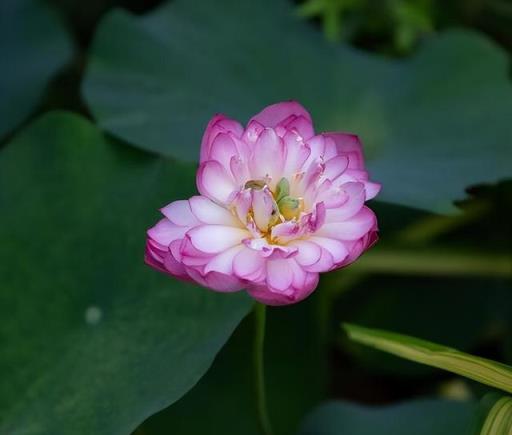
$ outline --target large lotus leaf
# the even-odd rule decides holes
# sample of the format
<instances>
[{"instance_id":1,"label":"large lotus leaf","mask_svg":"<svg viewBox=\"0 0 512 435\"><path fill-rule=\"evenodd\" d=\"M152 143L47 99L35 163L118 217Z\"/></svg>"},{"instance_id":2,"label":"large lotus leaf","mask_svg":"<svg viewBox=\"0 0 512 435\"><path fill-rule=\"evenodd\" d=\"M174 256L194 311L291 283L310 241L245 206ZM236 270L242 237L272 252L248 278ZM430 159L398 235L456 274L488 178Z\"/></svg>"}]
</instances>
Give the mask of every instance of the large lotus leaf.
<instances>
[{"instance_id":1,"label":"large lotus leaf","mask_svg":"<svg viewBox=\"0 0 512 435\"><path fill-rule=\"evenodd\" d=\"M34 110L49 80L69 59L72 51L71 42L60 20L43 0L1 0L0 5L0 62L2 66L0 70L0 138L17 126Z\"/></svg>"},{"instance_id":2,"label":"large lotus leaf","mask_svg":"<svg viewBox=\"0 0 512 435\"><path fill-rule=\"evenodd\" d=\"M477 405L470 402L454 402L442 400L428 400L424 399L381 407L366 407L344 402L332 402L322 405L307 417L299 435L376 435L468 435Z\"/></svg>"},{"instance_id":3,"label":"large lotus leaf","mask_svg":"<svg viewBox=\"0 0 512 435\"><path fill-rule=\"evenodd\" d=\"M373 178L383 183L382 200L439 212L452 211L452 200L464 198L464 187L473 183L492 182L510 174L511 141L512 87L507 79L508 61L505 53L483 37L461 30L433 37L425 42L418 54L408 60L388 60L346 47L327 44L319 33L297 19L292 10L293 2L268 0L255 4L249 0L178 0L140 19L120 11L113 11L100 26L91 51L91 57L83 89L85 97L100 125L108 131L142 148L188 160L197 159L201 134L209 118L218 111L244 121L267 104L286 99L297 99L311 110L319 130L346 130L359 134L364 140Z\"/></svg>"},{"instance_id":4,"label":"large lotus leaf","mask_svg":"<svg viewBox=\"0 0 512 435\"><path fill-rule=\"evenodd\" d=\"M0 152L0 246L5 254L0 265L0 373L0 433L15 435L126 435L148 416L173 403L192 387L207 370L216 354L251 306L249 299L242 294L218 294L170 279L143 265L145 229L158 218L157 208L178 197L188 196L193 185L193 169L109 141L90 123L74 115L59 113L47 115L33 124Z\"/></svg>"},{"instance_id":5,"label":"large lotus leaf","mask_svg":"<svg viewBox=\"0 0 512 435\"><path fill-rule=\"evenodd\" d=\"M177 403L146 421L140 429L140 434L155 435L168 435L171 430L173 434L190 435L220 434L225 435L260 435L256 412L255 383L253 359L254 316L247 316L217 357L212 367L191 391ZM281 435L294 435L304 415L320 402L326 381L325 354L320 347L315 319L318 300L318 292L301 303L285 307L267 308L267 332L265 340L265 376L269 415L275 433ZM196 418L200 409L200 418Z\"/></svg>"}]
</instances>

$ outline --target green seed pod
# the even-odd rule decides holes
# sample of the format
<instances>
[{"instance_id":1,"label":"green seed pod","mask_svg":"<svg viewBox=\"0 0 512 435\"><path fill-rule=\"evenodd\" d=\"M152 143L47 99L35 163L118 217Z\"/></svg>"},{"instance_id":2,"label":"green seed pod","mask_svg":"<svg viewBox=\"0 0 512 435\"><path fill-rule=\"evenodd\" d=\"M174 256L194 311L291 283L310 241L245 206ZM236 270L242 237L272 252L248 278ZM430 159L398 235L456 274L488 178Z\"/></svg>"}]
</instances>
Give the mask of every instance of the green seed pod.
<instances>
[{"instance_id":1,"label":"green seed pod","mask_svg":"<svg viewBox=\"0 0 512 435\"><path fill-rule=\"evenodd\" d=\"M294 218L298 218L301 210L301 205L299 199L288 196L284 196L278 203L279 209L281 213L286 220L290 220Z\"/></svg>"},{"instance_id":2,"label":"green seed pod","mask_svg":"<svg viewBox=\"0 0 512 435\"><path fill-rule=\"evenodd\" d=\"M283 177L278 183L276 187L275 197L277 202L278 202L283 198L289 195L290 188L289 183L287 179Z\"/></svg>"}]
</instances>

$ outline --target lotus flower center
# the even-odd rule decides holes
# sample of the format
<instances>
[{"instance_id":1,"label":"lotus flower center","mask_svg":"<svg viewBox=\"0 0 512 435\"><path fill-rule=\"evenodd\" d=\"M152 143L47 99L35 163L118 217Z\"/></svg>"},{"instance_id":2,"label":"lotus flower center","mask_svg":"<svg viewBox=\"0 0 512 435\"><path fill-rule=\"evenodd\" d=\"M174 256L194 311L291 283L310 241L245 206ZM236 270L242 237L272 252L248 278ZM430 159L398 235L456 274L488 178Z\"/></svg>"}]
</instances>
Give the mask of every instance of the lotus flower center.
<instances>
[{"instance_id":1,"label":"lotus flower center","mask_svg":"<svg viewBox=\"0 0 512 435\"><path fill-rule=\"evenodd\" d=\"M271 190L269 186L269 180L249 180L245 185L245 189L251 189L260 190L268 188L272 195L273 201L273 209L271 218L269 224L269 229L273 226L286 221L294 220L298 220L301 214L304 210L304 202L303 198L290 196L290 185L288 180L283 177L278 183L274 191Z\"/></svg>"}]
</instances>

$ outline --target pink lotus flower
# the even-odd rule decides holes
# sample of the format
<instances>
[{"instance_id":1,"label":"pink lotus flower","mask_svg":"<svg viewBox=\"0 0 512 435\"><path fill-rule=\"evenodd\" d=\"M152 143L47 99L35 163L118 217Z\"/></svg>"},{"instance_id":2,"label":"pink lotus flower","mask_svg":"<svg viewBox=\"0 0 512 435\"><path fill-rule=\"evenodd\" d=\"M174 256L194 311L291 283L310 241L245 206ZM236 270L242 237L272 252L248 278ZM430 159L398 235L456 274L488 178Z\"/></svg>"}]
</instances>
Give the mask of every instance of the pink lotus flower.
<instances>
[{"instance_id":1,"label":"pink lotus flower","mask_svg":"<svg viewBox=\"0 0 512 435\"><path fill-rule=\"evenodd\" d=\"M145 258L148 265L179 278L192 281L220 292L232 292L244 289L256 300L269 305L279 305L295 303L305 298L316 288L320 273L346 266L355 260L377 240L377 223L375 214L365 206L365 201L375 197L381 186L369 181L358 136L344 133L324 133L315 135L310 115L299 103L289 101L269 106L251 119L245 129L237 122L218 114L209 122L202 141L197 182L199 196L173 202L160 210L165 217L149 230Z\"/></svg>"}]
</instances>

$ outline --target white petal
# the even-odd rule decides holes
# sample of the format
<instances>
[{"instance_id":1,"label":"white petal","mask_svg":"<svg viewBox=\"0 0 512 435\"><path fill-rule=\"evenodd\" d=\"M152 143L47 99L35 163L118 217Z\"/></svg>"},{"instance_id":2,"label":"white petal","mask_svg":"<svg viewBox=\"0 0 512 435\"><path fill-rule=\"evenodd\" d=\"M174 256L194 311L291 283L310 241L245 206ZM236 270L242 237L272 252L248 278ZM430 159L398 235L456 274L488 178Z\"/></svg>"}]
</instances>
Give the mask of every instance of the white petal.
<instances>
[{"instance_id":1,"label":"white petal","mask_svg":"<svg viewBox=\"0 0 512 435\"><path fill-rule=\"evenodd\" d=\"M283 139L284 144L286 151L286 158L282 176L289 178L294 174L303 171L303 165L311 153L309 146L303 143L302 139L296 134L292 132L287 132Z\"/></svg>"},{"instance_id":2,"label":"white petal","mask_svg":"<svg viewBox=\"0 0 512 435\"><path fill-rule=\"evenodd\" d=\"M207 198L202 196L195 196L189 199L191 211L200 222L208 224L215 224L233 226L241 226L240 222L230 211Z\"/></svg>"},{"instance_id":3,"label":"white petal","mask_svg":"<svg viewBox=\"0 0 512 435\"><path fill-rule=\"evenodd\" d=\"M206 266L204 272L207 273L213 271L229 275L233 274L233 263L234 257L243 249L247 249L242 245L235 245L235 246L215 256Z\"/></svg>"},{"instance_id":4,"label":"white petal","mask_svg":"<svg viewBox=\"0 0 512 435\"><path fill-rule=\"evenodd\" d=\"M243 239L247 238L249 235L248 231L244 229L221 225L202 225L189 230L187 234L193 246L197 249L208 254L214 254L219 253L236 245L241 243Z\"/></svg>"},{"instance_id":5,"label":"white petal","mask_svg":"<svg viewBox=\"0 0 512 435\"><path fill-rule=\"evenodd\" d=\"M175 225L166 218L160 220L156 225L147 231L148 236L159 244L164 246L168 246L174 240L183 238L186 232L190 228Z\"/></svg>"},{"instance_id":6,"label":"white petal","mask_svg":"<svg viewBox=\"0 0 512 435\"><path fill-rule=\"evenodd\" d=\"M197 183L199 192L203 195L215 201L222 203L226 203L231 199L231 195L237 190L237 186L232 176L224 168L221 164L216 161L211 160L203 163L200 167L197 176Z\"/></svg>"},{"instance_id":7,"label":"white petal","mask_svg":"<svg viewBox=\"0 0 512 435\"><path fill-rule=\"evenodd\" d=\"M254 215L254 220L256 224L261 231L267 231L270 219L272 215L273 209L273 197L268 188L264 189L258 190L252 190L252 207Z\"/></svg>"},{"instance_id":8,"label":"white petal","mask_svg":"<svg viewBox=\"0 0 512 435\"><path fill-rule=\"evenodd\" d=\"M323 175L328 179L334 180L338 177L347 169L348 165L348 158L344 156L337 156L330 159L325 163L325 167Z\"/></svg>"},{"instance_id":9,"label":"white petal","mask_svg":"<svg viewBox=\"0 0 512 435\"><path fill-rule=\"evenodd\" d=\"M340 191L346 193L347 199L341 206L326 210L326 222L341 222L351 218L363 208L366 197L365 188L363 183L350 182L340 186Z\"/></svg>"},{"instance_id":10,"label":"white petal","mask_svg":"<svg viewBox=\"0 0 512 435\"><path fill-rule=\"evenodd\" d=\"M295 260L281 259L271 260L267 261L266 270L267 268L267 284L273 289L285 293L288 291L292 290L291 287L293 280L293 271L291 265L288 263Z\"/></svg>"},{"instance_id":11,"label":"white petal","mask_svg":"<svg viewBox=\"0 0 512 435\"><path fill-rule=\"evenodd\" d=\"M199 223L192 211L188 200L179 200L171 203L164 207L160 210L164 216L165 216L173 223L180 226L186 226L191 227L196 225Z\"/></svg>"},{"instance_id":12,"label":"white petal","mask_svg":"<svg viewBox=\"0 0 512 435\"><path fill-rule=\"evenodd\" d=\"M251 121L255 120L267 127L273 127L277 125L293 115L296 117L300 116L304 118L307 122L311 123L311 116L303 106L297 102L292 100L278 103L268 106L252 118Z\"/></svg>"},{"instance_id":13,"label":"white petal","mask_svg":"<svg viewBox=\"0 0 512 435\"><path fill-rule=\"evenodd\" d=\"M210 154L210 159L217 161L223 166L226 171L230 171L230 167L231 157L239 155L235 144L229 134L222 133L218 134L211 145Z\"/></svg>"},{"instance_id":14,"label":"white petal","mask_svg":"<svg viewBox=\"0 0 512 435\"><path fill-rule=\"evenodd\" d=\"M235 256L233 263L233 270L235 274L241 278L246 279L253 279L257 276L261 276L264 272L263 267L265 262L259 252L249 248L245 247Z\"/></svg>"},{"instance_id":15,"label":"white petal","mask_svg":"<svg viewBox=\"0 0 512 435\"><path fill-rule=\"evenodd\" d=\"M366 196L366 200L370 200L374 198L380 192L381 188L381 184L367 181L365 184Z\"/></svg>"},{"instance_id":16,"label":"white petal","mask_svg":"<svg viewBox=\"0 0 512 435\"><path fill-rule=\"evenodd\" d=\"M363 207L357 214L348 220L342 222L326 223L315 233L315 235L342 240L356 240L362 237L366 234L373 228L376 226L376 219L374 213L366 207Z\"/></svg>"},{"instance_id":17,"label":"white petal","mask_svg":"<svg viewBox=\"0 0 512 435\"><path fill-rule=\"evenodd\" d=\"M253 153L249 162L249 166L251 171L251 175L253 179L263 179L268 176L276 183L281 179L284 162L284 145L281 139L272 128L267 128L262 132L254 146Z\"/></svg>"},{"instance_id":18,"label":"white petal","mask_svg":"<svg viewBox=\"0 0 512 435\"><path fill-rule=\"evenodd\" d=\"M290 246L294 246L298 248L298 252L295 259L299 265L309 266L315 263L320 259L321 255L321 248L316 244L309 241L303 240L299 240L289 244Z\"/></svg>"},{"instance_id":19,"label":"white petal","mask_svg":"<svg viewBox=\"0 0 512 435\"><path fill-rule=\"evenodd\" d=\"M321 247L322 249L327 251L332 257L334 263L336 264L342 262L347 256L349 252L347 248L344 243L338 240L321 237L311 237L310 240L314 243Z\"/></svg>"}]
</instances>

